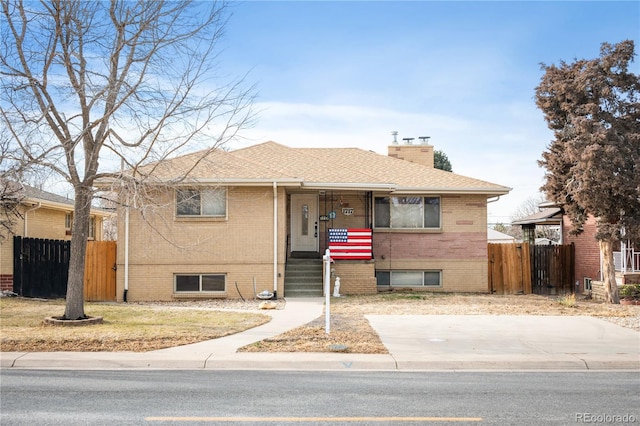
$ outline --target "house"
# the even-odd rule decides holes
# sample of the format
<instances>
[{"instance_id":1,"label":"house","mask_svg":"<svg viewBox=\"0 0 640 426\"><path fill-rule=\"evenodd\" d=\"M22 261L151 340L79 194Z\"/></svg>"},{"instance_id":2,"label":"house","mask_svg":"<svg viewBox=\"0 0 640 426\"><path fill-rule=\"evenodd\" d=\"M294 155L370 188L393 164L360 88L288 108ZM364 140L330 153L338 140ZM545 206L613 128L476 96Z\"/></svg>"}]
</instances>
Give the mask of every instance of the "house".
<instances>
[{"instance_id":1,"label":"house","mask_svg":"<svg viewBox=\"0 0 640 426\"><path fill-rule=\"evenodd\" d=\"M19 203L17 207L17 213L10 224L11 232L5 232L0 235L0 290L13 290L13 266L14 258L13 235L25 238L35 238L55 240L70 240L73 217L74 203L71 199L30 186L22 184L20 189L16 193ZM90 240L102 240L102 221L113 213L99 209L92 209L88 234ZM5 215L2 219L8 219Z\"/></svg>"},{"instance_id":2,"label":"house","mask_svg":"<svg viewBox=\"0 0 640 426\"><path fill-rule=\"evenodd\" d=\"M433 145L390 145L387 156L356 148L291 148L272 141L229 152L217 150L205 155L197 152L146 166L140 172L154 171L153 204L142 207L127 204L128 194L120 192L117 286L118 300L171 300L185 298L246 298L266 290L278 296L322 295L322 254L331 246L333 254L332 276L341 278L340 294L364 294L399 288L459 292L488 292L487 273L487 200L507 194L510 188L433 168ZM103 181L99 184L104 188L116 182Z\"/></svg>"},{"instance_id":3,"label":"house","mask_svg":"<svg viewBox=\"0 0 640 426\"><path fill-rule=\"evenodd\" d=\"M487 228L487 235L488 243L495 244L506 244L515 243L516 241L515 237L498 231L492 228Z\"/></svg>"},{"instance_id":4,"label":"house","mask_svg":"<svg viewBox=\"0 0 640 426\"><path fill-rule=\"evenodd\" d=\"M515 221L511 224L523 226L523 232L526 240L535 236L535 226L540 225L550 225L559 226L561 230L561 237L560 244L573 244L575 249L574 260L574 269L575 273L572 281L577 283L576 292L591 292L591 281L598 281L602 279L601 275L602 271L599 245L596 239L597 227L597 221L592 215L588 216L582 228L582 232L577 235L571 234L574 228L569 217L555 203L546 201L540 204L540 211L521 219ZM623 283L625 274L637 274L640 270L640 253L634 251L633 245L629 242L623 240L614 255L614 259L618 282Z\"/></svg>"}]
</instances>

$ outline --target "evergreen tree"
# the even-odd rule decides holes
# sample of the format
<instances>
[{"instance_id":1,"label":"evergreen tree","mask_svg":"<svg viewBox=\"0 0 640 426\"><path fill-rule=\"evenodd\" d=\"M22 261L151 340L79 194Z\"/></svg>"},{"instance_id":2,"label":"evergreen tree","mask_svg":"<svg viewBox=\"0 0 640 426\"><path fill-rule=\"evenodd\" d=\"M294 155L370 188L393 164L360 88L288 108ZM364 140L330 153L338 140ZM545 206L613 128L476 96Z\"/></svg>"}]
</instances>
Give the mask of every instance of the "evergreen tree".
<instances>
[{"instance_id":1,"label":"evergreen tree","mask_svg":"<svg viewBox=\"0 0 640 426\"><path fill-rule=\"evenodd\" d=\"M603 42L599 58L589 60L581 59L570 63L562 62L558 65L543 65L544 74L536 91L536 105L541 109L554 137L539 163L546 171L546 182L542 188L549 198L562 206L579 234L588 216L597 218L597 237L603 261L602 269L608 302L619 303L613 259L613 244L622 238L638 239L640 224L640 77L628 70L635 55L633 41L627 40L614 45Z\"/></svg>"}]
</instances>

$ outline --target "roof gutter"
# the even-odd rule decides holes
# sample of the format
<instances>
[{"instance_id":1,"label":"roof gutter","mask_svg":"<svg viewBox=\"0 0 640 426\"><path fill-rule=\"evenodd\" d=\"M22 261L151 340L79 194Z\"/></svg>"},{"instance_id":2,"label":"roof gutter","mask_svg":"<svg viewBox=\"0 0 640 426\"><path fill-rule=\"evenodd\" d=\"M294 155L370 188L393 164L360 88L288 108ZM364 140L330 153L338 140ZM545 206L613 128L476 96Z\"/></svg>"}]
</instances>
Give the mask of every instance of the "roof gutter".
<instances>
[{"instance_id":1,"label":"roof gutter","mask_svg":"<svg viewBox=\"0 0 640 426\"><path fill-rule=\"evenodd\" d=\"M195 178L193 179L185 180L177 184L179 186L188 185L196 183L201 184L203 183L210 184L244 186L271 186L275 183L279 186L300 186L303 184L303 180L298 178L268 179L245 179L231 178L227 179L223 178L222 179L218 178L204 179Z\"/></svg>"},{"instance_id":2,"label":"roof gutter","mask_svg":"<svg viewBox=\"0 0 640 426\"><path fill-rule=\"evenodd\" d=\"M396 185L391 183L362 183L340 182L303 182L301 187L312 189L327 189L329 190L334 189L367 190L371 191L382 190L392 191L396 190Z\"/></svg>"},{"instance_id":3,"label":"roof gutter","mask_svg":"<svg viewBox=\"0 0 640 426\"><path fill-rule=\"evenodd\" d=\"M40 206L39 208L43 207L48 208L55 210L72 211L74 210L73 200L68 204L52 201L35 198L31 198L26 200L32 204ZM100 217L106 217L113 216L115 213L106 211L92 207L90 211L92 215Z\"/></svg>"},{"instance_id":4,"label":"roof gutter","mask_svg":"<svg viewBox=\"0 0 640 426\"><path fill-rule=\"evenodd\" d=\"M499 196L508 194L513 189L511 188L472 188L457 188L453 189L449 188L405 188L399 187L401 188L396 188L395 192L405 194L423 194L427 193L440 194L477 194Z\"/></svg>"},{"instance_id":5,"label":"roof gutter","mask_svg":"<svg viewBox=\"0 0 640 426\"><path fill-rule=\"evenodd\" d=\"M194 178L190 179L184 179L179 182L173 183L169 185L180 187L191 186L195 184L199 184L245 186L266 186L271 187L275 183L279 186L289 186L300 187L303 183L303 179L297 178L284 178L280 179L266 178L253 179L251 178ZM95 186L99 188L110 188L113 184L118 182L118 179L112 178L102 178ZM171 181L165 181L159 180L146 182L151 185L158 185L167 184Z\"/></svg>"}]
</instances>

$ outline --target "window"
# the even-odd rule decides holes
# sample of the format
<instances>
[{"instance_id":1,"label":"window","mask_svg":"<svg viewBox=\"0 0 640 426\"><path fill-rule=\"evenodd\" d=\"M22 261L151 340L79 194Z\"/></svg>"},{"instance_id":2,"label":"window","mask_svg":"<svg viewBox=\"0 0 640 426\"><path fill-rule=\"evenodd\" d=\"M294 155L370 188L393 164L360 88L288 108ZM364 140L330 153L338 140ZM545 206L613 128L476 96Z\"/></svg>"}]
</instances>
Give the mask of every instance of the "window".
<instances>
[{"instance_id":1,"label":"window","mask_svg":"<svg viewBox=\"0 0 640 426\"><path fill-rule=\"evenodd\" d=\"M375 227L380 228L397 228L401 229L418 228L440 228L440 197L432 197L396 196L394 197L376 197L374 203Z\"/></svg>"},{"instance_id":2,"label":"window","mask_svg":"<svg viewBox=\"0 0 640 426\"><path fill-rule=\"evenodd\" d=\"M175 292L223 292L226 290L225 281L225 275L219 274L197 274L193 275L175 275Z\"/></svg>"},{"instance_id":3,"label":"window","mask_svg":"<svg viewBox=\"0 0 640 426\"><path fill-rule=\"evenodd\" d=\"M308 233L309 227L309 207L306 203L302 206L301 217L301 235L303 236L307 236L309 232Z\"/></svg>"},{"instance_id":4,"label":"window","mask_svg":"<svg viewBox=\"0 0 640 426\"><path fill-rule=\"evenodd\" d=\"M96 218L92 216L89 220L88 239L95 239L96 237Z\"/></svg>"},{"instance_id":5,"label":"window","mask_svg":"<svg viewBox=\"0 0 640 426\"><path fill-rule=\"evenodd\" d=\"M376 270L377 286L420 287L441 287L441 270L410 271L388 271Z\"/></svg>"},{"instance_id":6,"label":"window","mask_svg":"<svg viewBox=\"0 0 640 426\"><path fill-rule=\"evenodd\" d=\"M226 216L226 189L208 189L204 190L186 189L176 190L176 214L179 216L197 216L220 217Z\"/></svg>"},{"instance_id":7,"label":"window","mask_svg":"<svg viewBox=\"0 0 640 426\"><path fill-rule=\"evenodd\" d=\"M88 239L95 240L96 236L96 216L91 216L89 220L88 233ZM73 213L66 213L65 218L65 231L66 235L72 235L73 222L74 218L73 217Z\"/></svg>"}]
</instances>

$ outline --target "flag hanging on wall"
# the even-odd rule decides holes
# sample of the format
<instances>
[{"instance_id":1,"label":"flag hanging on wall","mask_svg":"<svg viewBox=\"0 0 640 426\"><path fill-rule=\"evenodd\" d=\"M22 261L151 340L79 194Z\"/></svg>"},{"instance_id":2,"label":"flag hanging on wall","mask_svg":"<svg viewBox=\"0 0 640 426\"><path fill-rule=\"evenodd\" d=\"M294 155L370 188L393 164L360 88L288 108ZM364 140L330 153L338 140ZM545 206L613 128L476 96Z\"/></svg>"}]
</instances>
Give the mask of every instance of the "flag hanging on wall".
<instances>
[{"instance_id":1,"label":"flag hanging on wall","mask_svg":"<svg viewBox=\"0 0 640 426\"><path fill-rule=\"evenodd\" d=\"M358 260L362 259L367 260L372 258L372 233L371 229L337 228L328 229L329 233L329 248L331 258L337 260L343 259Z\"/></svg>"}]
</instances>

